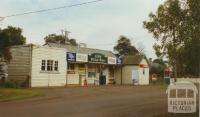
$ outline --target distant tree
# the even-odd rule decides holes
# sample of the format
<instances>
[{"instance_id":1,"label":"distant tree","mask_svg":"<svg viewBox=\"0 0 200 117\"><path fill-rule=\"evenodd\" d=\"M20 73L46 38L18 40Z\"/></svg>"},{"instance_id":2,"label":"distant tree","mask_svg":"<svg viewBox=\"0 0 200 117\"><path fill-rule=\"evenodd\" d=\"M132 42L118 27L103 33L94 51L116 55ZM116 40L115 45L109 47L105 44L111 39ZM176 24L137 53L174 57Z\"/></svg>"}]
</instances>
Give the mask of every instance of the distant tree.
<instances>
[{"instance_id":1,"label":"distant tree","mask_svg":"<svg viewBox=\"0 0 200 117\"><path fill-rule=\"evenodd\" d=\"M76 43L76 39L69 39L69 42L74 46L78 46L77 41Z\"/></svg>"},{"instance_id":2,"label":"distant tree","mask_svg":"<svg viewBox=\"0 0 200 117\"><path fill-rule=\"evenodd\" d=\"M8 63L12 58L9 48L10 46L17 45L21 45L26 43L26 39L22 34L22 29L20 28L9 26L8 27L4 29L0 29L0 57L4 58Z\"/></svg>"},{"instance_id":3,"label":"distant tree","mask_svg":"<svg viewBox=\"0 0 200 117\"><path fill-rule=\"evenodd\" d=\"M117 53L119 56L124 55L134 55L139 54L139 52L135 47L131 45L130 39L124 36L120 36L120 37L116 46L114 46L114 50L118 52Z\"/></svg>"},{"instance_id":4,"label":"distant tree","mask_svg":"<svg viewBox=\"0 0 200 117\"><path fill-rule=\"evenodd\" d=\"M162 59L154 59L150 66L150 74L156 74L161 77L165 76L164 75L164 71L166 67L166 65Z\"/></svg>"},{"instance_id":5,"label":"distant tree","mask_svg":"<svg viewBox=\"0 0 200 117\"><path fill-rule=\"evenodd\" d=\"M50 34L48 35L44 38L46 44L47 43L56 43L65 44L65 42L66 38L62 35Z\"/></svg>"},{"instance_id":6,"label":"distant tree","mask_svg":"<svg viewBox=\"0 0 200 117\"><path fill-rule=\"evenodd\" d=\"M50 34L48 35L44 38L46 44L47 43L55 43L62 44L66 44L66 41L70 43L71 45L76 46L78 45L76 41L76 39L65 39L67 38L63 35Z\"/></svg>"}]
</instances>

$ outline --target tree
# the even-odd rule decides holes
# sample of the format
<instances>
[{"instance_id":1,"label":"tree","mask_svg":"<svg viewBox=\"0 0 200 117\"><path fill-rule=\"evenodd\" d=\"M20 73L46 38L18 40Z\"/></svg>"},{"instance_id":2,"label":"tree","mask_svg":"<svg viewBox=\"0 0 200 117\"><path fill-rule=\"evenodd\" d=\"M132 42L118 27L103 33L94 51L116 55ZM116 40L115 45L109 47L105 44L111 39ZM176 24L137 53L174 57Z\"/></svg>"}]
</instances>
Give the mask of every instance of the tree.
<instances>
[{"instance_id":1,"label":"tree","mask_svg":"<svg viewBox=\"0 0 200 117\"><path fill-rule=\"evenodd\" d=\"M67 38L63 35L50 34L48 35L44 38L46 44L47 43L55 43L62 44L66 44L66 41L70 43L71 45L76 46L78 45L76 41L76 39L65 39Z\"/></svg>"},{"instance_id":2,"label":"tree","mask_svg":"<svg viewBox=\"0 0 200 117\"><path fill-rule=\"evenodd\" d=\"M118 56L125 55L134 55L139 54L139 52L135 47L131 45L130 39L128 39L128 38L124 36L120 36L120 37L116 46L114 46L114 50L118 52L117 54Z\"/></svg>"},{"instance_id":3,"label":"tree","mask_svg":"<svg viewBox=\"0 0 200 117\"><path fill-rule=\"evenodd\" d=\"M160 76L161 77L165 76L164 75L164 71L166 67L166 65L162 59L154 59L152 63L150 65L150 74L156 74Z\"/></svg>"},{"instance_id":4,"label":"tree","mask_svg":"<svg viewBox=\"0 0 200 117\"><path fill-rule=\"evenodd\" d=\"M0 29L0 57L2 57L8 62L12 59L11 52L10 54L9 47L15 45L20 45L25 44L26 40L26 39L22 34L22 29L20 28L9 26L8 27L4 29Z\"/></svg>"},{"instance_id":5,"label":"tree","mask_svg":"<svg viewBox=\"0 0 200 117\"><path fill-rule=\"evenodd\" d=\"M200 60L200 21L200 1L198 0L167 0L164 4L160 5L156 13L150 13L149 18L151 19L148 21L144 21L144 26L148 31L152 33L158 43L157 43L153 46L157 56L159 57L165 55L169 58L170 62L170 63L174 65L175 77L176 75L176 71L177 71L179 75L181 72L185 72L187 74L191 74L195 76L197 76L199 71L200 71L200 62L196 63L193 61L197 61Z\"/></svg>"}]
</instances>

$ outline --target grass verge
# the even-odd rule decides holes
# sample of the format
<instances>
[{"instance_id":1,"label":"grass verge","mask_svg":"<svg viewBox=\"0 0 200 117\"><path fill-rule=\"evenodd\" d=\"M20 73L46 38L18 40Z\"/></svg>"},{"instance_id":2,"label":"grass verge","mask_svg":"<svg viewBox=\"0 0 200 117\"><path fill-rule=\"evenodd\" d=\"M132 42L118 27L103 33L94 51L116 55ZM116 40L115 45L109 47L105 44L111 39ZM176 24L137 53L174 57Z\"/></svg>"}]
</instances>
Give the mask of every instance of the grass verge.
<instances>
[{"instance_id":1,"label":"grass verge","mask_svg":"<svg viewBox=\"0 0 200 117\"><path fill-rule=\"evenodd\" d=\"M43 96L44 94L44 93L34 89L14 89L0 88L0 102L5 101L9 101L18 100L34 97L39 96Z\"/></svg>"}]
</instances>

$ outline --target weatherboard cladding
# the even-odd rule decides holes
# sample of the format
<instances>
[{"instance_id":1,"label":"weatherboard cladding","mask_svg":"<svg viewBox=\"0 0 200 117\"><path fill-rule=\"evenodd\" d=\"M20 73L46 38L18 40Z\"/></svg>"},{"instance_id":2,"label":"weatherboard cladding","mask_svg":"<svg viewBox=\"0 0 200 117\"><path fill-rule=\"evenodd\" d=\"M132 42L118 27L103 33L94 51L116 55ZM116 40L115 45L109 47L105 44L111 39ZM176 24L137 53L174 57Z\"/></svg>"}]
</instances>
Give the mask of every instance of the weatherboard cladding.
<instances>
[{"instance_id":1,"label":"weatherboard cladding","mask_svg":"<svg viewBox=\"0 0 200 117\"><path fill-rule=\"evenodd\" d=\"M111 51L96 49L91 48L79 47L70 45L58 44L53 43L49 43L44 46L56 47L61 48L66 48L68 52L77 53L86 54L90 55L94 53L99 53L104 55L108 57L116 57Z\"/></svg>"}]
</instances>

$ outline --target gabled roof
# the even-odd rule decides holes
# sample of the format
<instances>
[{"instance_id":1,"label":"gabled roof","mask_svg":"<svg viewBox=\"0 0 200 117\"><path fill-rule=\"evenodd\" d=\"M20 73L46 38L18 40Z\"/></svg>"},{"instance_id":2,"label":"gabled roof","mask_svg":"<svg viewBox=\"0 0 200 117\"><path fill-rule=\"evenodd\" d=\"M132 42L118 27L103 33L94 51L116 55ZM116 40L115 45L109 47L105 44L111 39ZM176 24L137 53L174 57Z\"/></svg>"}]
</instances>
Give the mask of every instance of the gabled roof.
<instances>
[{"instance_id":1,"label":"gabled roof","mask_svg":"<svg viewBox=\"0 0 200 117\"><path fill-rule=\"evenodd\" d=\"M89 48L83 47L79 47L65 44L61 44L51 43L47 43L49 44L45 44L44 46L55 47L62 48L66 48L67 50L67 52L79 53L91 55L90 54L96 53L100 53L108 57L117 57L111 52L113 51L104 50Z\"/></svg>"},{"instance_id":2,"label":"gabled roof","mask_svg":"<svg viewBox=\"0 0 200 117\"><path fill-rule=\"evenodd\" d=\"M144 58L147 62L148 64L148 61L144 55L126 55L128 56L124 56L123 59L123 64L128 65L139 65Z\"/></svg>"}]
</instances>

